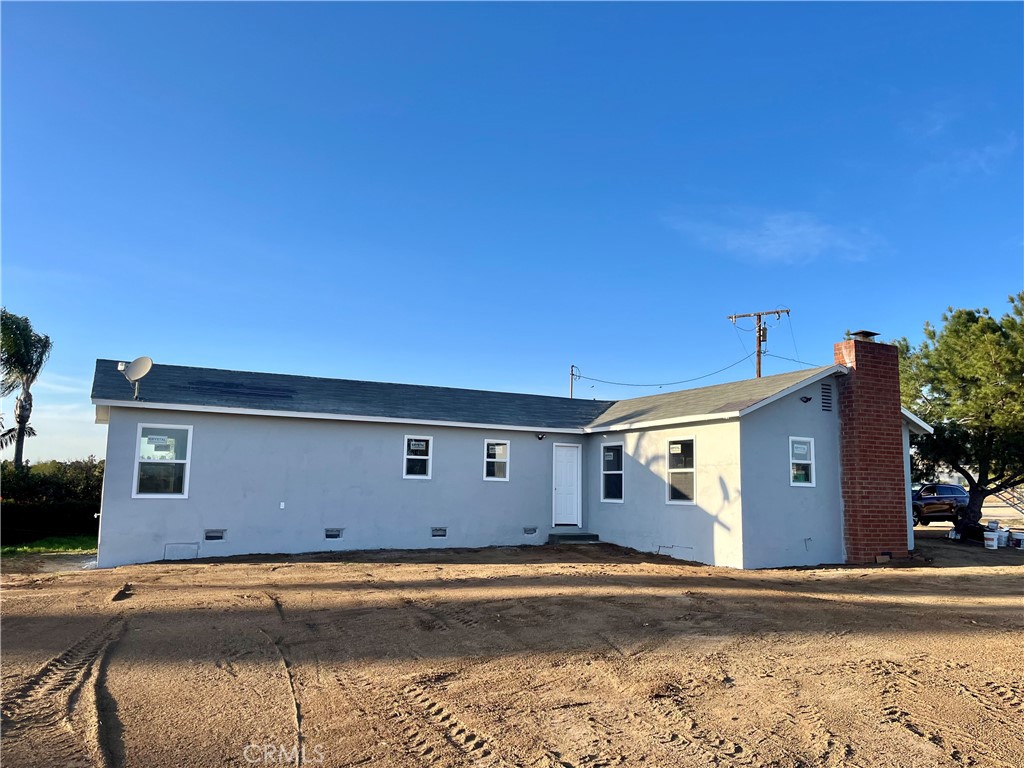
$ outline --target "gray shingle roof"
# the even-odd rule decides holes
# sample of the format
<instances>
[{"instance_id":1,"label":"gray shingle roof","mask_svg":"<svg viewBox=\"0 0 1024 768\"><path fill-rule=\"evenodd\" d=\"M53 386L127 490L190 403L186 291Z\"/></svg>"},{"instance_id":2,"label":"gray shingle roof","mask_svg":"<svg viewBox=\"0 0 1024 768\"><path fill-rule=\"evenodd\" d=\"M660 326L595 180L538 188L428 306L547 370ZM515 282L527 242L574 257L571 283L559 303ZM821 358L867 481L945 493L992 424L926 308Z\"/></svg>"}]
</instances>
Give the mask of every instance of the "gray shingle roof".
<instances>
[{"instance_id":1,"label":"gray shingle roof","mask_svg":"<svg viewBox=\"0 0 1024 768\"><path fill-rule=\"evenodd\" d=\"M279 374L246 372L156 364L140 384L140 399L153 403L387 418L548 428L580 429L610 406L612 402L428 386L319 378ZM134 391L113 360L97 360L92 393L93 400L132 401Z\"/></svg>"},{"instance_id":2,"label":"gray shingle roof","mask_svg":"<svg viewBox=\"0 0 1024 768\"><path fill-rule=\"evenodd\" d=\"M800 382L830 369L835 366L823 366L815 368L693 389L618 401L596 418L589 426L596 430L610 428L626 424L692 416L709 415L740 411L756 404Z\"/></svg>"},{"instance_id":3,"label":"gray shingle roof","mask_svg":"<svg viewBox=\"0 0 1024 768\"><path fill-rule=\"evenodd\" d=\"M141 383L140 399L148 403L368 417L515 426L543 429L604 429L635 423L739 411L833 367L827 366L730 383L618 401L600 401L525 394L236 371L156 364ZM132 402L134 389L117 369L117 360L97 360L92 393L93 400Z\"/></svg>"}]
</instances>

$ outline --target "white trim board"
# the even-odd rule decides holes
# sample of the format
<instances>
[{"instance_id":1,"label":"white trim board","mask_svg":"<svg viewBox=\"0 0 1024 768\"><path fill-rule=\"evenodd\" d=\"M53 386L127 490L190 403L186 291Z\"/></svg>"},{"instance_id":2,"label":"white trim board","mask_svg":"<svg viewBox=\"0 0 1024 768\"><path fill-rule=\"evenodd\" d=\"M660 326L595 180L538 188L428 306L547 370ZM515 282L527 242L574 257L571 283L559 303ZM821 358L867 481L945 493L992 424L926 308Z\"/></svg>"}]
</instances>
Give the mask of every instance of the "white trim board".
<instances>
[{"instance_id":1,"label":"white trim board","mask_svg":"<svg viewBox=\"0 0 1024 768\"><path fill-rule=\"evenodd\" d=\"M313 412L282 411L220 406L211 406L97 399L93 399L92 403L97 406L97 411L103 407L117 407L239 415L266 416L272 417L377 423L407 424L429 426L478 428L495 431L500 430L558 434L585 434L584 428L567 428L507 425L484 423L413 419Z\"/></svg>"}]
</instances>

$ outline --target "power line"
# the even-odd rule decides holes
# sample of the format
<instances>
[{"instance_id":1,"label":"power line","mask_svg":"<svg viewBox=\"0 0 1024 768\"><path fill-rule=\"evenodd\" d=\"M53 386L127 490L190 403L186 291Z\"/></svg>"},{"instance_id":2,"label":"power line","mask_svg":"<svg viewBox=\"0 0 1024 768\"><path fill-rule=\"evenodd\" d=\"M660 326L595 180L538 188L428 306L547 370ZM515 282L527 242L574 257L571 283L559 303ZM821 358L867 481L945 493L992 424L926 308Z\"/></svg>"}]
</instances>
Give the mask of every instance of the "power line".
<instances>
[{"instance_id":1,"label":"power line","mask_svg":"<svg viewBox=\"0 0 1024 768\"><path fill-rule=\"evenodd\" d=\"M775 358L794 362L814 367L820 367L821 364L804 361L797 359L773 354L768 352L762 353L766 356Z\"/></svg>"},{"instance_id":2,"label":"power line","mask_svg":"<svg viewBox=\"0 0 1024 768\"><path fill-rule=\"evenodd\" d=\"M617 386L644 387L661 387L687 383L709 377L725 371L747 360L754 355L753 351L746 356L723 368L700 376L684 380L654 384L646 384L615 382L582 375L578 368L575 368L576 373L574 375L576 379L583 379L600 383Z\"/></svg>"},{"instance_id":3,"label":"power line","mask_svg":"<svg viewBox=\"0 0 1024 768\"><path fill-rule=\"evenodd\" d=\"M791 316L787 315L788 322L788 326L791 334L791 338L793 343L794 349L794 353L799 357L799 352L796 341L794 329Z\"/></svg>"},{"instance_id":4,"label":"power line","mask_svg":"<svg viewBox=\"0 0 1024 768\"><path fill-rule=\"evenodd\" d=\"M755 370L757 379L761 377L761 364L762 352L767 341L768 327L763 321L764 317L774 315L777 322L781 322L781 314L789 315L791 310L786 308L766 311L729 315L728 318L734 325L740 318L754 317L756 330L755 345L756 363Z\"/></svg>"}]
</instances>

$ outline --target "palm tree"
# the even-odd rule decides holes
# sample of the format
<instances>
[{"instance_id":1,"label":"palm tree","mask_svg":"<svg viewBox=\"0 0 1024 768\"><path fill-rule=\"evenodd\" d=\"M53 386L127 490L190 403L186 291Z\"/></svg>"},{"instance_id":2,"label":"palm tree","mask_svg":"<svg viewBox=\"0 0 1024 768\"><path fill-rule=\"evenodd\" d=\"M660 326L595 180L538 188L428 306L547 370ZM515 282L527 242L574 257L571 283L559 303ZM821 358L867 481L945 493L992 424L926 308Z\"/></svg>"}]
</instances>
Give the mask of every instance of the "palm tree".
<instances>
[{"instance_id":1,"label":"palm tree","mask_svg":"<svg viewBox=\"0 0 1024 768\"><path fill-rule=\"evenodd\" d=\"M17 427L5 427L2 417L0 417L0 451L6 450L10 445L14 444L16 439ZM36 433L33 427L27 426L25 432L25 437L35 437Z\"/></svg>"},{"instance_id":2,"label":"palm tree","mask_svg":"<svg viewBox=\"0 0 1024 768\"><path fill-rule=\"evenodd\" d=\"M7 397L20 388L15 407L14 440L15 444L14 465L16 470L21 470L23 463L24 438L34 432L29 425L33 404L31 387L37 379L51 352L52 342L48 336L38 334L34 331L28 318L10 313L5 309L0 309L0 368L2 375L0 386L0 396Z\"/></svg>"}]
</instances>

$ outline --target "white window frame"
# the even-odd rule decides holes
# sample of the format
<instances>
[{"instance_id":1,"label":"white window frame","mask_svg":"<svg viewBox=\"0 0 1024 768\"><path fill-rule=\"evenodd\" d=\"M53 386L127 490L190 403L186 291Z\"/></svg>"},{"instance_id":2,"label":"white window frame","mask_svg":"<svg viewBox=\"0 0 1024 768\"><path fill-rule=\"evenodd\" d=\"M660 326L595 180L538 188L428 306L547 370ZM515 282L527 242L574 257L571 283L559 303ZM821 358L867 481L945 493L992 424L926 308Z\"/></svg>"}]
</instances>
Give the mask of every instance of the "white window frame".
<instances>
[{"instance_id":1,"label":"white window frame","mask_svg":"<svg viewBox=\"0 0 1024 768\"><path fill-rule=\"evenodd\" d=\"M697 504L696 499L697 487L696 468L697 464L696 445L696 440L694 436L681 436L667 439L666 444L666 504L675 505L682 505L693 506ZM675 442L684 442L689 440L693 445L693 463L694 465L692 469L670 469L671 444ZM678 474L681 473L688 473L693 475L694 498L691 501L672 499L671 495L672 487L671 480L673 474Z\"/></svg>"},{"instance_id":2,"label":"white window frame","mask_svg":"<svg viewBox=\"0 0 1024 768\"><path fill-rule=\"evenodd\" d=\"M623 442L610 442L601 444L600 467L600 498L602 503L624 503L625 492L624 471L626 464L626 455ZM616 499L611 499L605 498L605 475L616 474L622 476L622 498ZM607 447L619 447L620 451L621 463L622 469L617 471L613 470L607 471L604 468L604 452Z\"/></svg>"},{"instance_id":3,"label":"white window frame","mask_svg":"<svg viewBox=\"0 0 1024 768\"><path fill-rule=\"evenodd\" d=\"M434 449L434 440L433 436L418 435L405 435L403 439L403 452L402 467L403 479L426 480L430 480L432 476L433 457ZM421 475L417 474L411 475L407 474L407 459L426 459L427 463L427 471L426 475ZM424 440L428 441L428 452L426 457L422 456L410 455L408 451L408 445L410 440Z\"/></svg>"},{"instance_id":4,"label":"white window frame","mask_svg":"<svg viewBox=\"0 0 1024 768\"><path fill-rule=\"evenodd\" d=\"M483 479L487 481L508 482L510 475L510 441L503 439L484 439L484 452ZM487 455L487 448L488 444L503 444L506 448L506 458L502 460L496 459L489 459ZM505 477L489 477L487 474L487 465L489 461L492 462L501 462L505 463Z\"/></svg>"},{"instance_id":5,"label":"white window frame","mask_svg":"<svg viewBox=\"0 0 1024 768\"><path fill-rule=\"evenodd\" d=\"M169 424L139 423L137 427L137 433L135 445L132 493L131 498L136 499L187 499L189 494L190 469L193 435L193 425ZM179 494L165 494L139 493L138 488L140 466L143 461L141 454L141 447L142 431L149 428L187 430L187 437L186 458L182 460L159 460L147 459L144 463L184 464L183 493Z\"/></svg>"},{"instance_id":6,"label":"white window frame","mask_svg":"<svg viewBox=\"0 0 1024 768\"><path fill-rule=\"evenodd\" d=\"M789 443L787 467L791 487L802 487L809 488L816 487L817 474L816 470L814 438L809 437L789 436ZM810 449L810 458L806 461L794 461L793 456L793 445L794 441L804 441L809 443ZM794 463L810 465L811 482L796 482L793 478L793 473L792 466Z\"/></svg>"}]
</instances>

